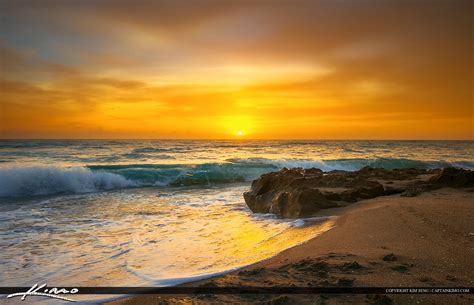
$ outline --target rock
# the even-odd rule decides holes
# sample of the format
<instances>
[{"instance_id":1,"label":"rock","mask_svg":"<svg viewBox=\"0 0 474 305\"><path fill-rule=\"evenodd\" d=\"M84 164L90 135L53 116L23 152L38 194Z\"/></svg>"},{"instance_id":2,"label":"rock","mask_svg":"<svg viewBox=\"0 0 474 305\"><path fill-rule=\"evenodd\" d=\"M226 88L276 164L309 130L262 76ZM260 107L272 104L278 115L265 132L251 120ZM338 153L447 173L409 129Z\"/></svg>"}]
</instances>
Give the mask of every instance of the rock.
<instances>
[{"instance_id":1,"label":"rock","mask_svg":"<svg viewBox=\"0 0 474 305\"><path fill-rule=\"evenodd\" d=\"M377 197L385 195L385 190L382 184L378 182L374 181L369 181L360 187L355 187L357 188L341 193L341 197L347 201L354 202L360 199L368 199Z\"/></svg>"},{"instance_id":2,"label":"rock","mask_svg":"<svg viewBox=\"0 0 474 305\"><path fill-rule=\"evenodd\" d=\"M295 192L283 192L275 196L272 201L269 212L275 214L288 218L296 218L307 215L311 215L323 208L328 208L338 206L335 202L329 200L317 189L303 188L293 191Z\"/></svg>"},{"instance_id":3,"label":"rock","mask_svg":"<svg viewBox=\"0 0 474 305\"><path fill-rule=\"evenodd\" d=\"M424 190L424 188L420 187L411 187L413 188L409 188L403 192L400 196L405 197L415 197L421 194Z\"/></svg>"},{"instance_id":4,"label":"rock","mask_svg":"<svg viewBox=\"0 0 474 305\"><path fill-rule=\"evenodd\" d=\"M346 286L351 286L353 285L354 279L350 278L346 278L345 277L338 279L337 284L339 286L343 286L348 287Z\"/></svg>"},{"instance_id":5,"label":"rock","mask_svg":"<svg viewBox=\"0 0 474 305\"><path fill-rule=\"evenodd\" d=\"M399 266L395 266L391 268L392 270L397 271L403 273L408 272L409 270L409 268L407 266L403 265L397 265Z\"/></svg>"},{"instance_id":6,"label":"rock","mask_svg":"<svg viewBox=\"0 0 474 305\"><path fill-rule=\"evenodd\" d=\"M399 194L405 192L406 188L402 186L400 187L394 187L390 185L394 183L388 183L388 182L383 185L384 189L385 196L386 195L390 195Z\"/></svg>"},{"instance_id":7,"label":"rock","mask_svg":"<svg viewBox=\"0 0 474 305\"><path fill-rule=\"evenodd\" d=\"M253 212L260 213L272 213L285 218L297 218L311 216L324 209L342 206L362 200L401 193L402 196L411 197L416 196L424 192L446 186L453 187L465 187L474 186L474 172L456 168L448 168L441 170L405 169L396 169L390 170L378 168L365 167L358 171L351 172L338 170L325 172L315 168L307 169L297 168L289 169L285 168L279 171L265 174L252 182L251 190L243 194L246 203Z\"/></svg>"},{"instance_id":8,"label":"rock","mask_svg":"<svg viewBox=\"0 0 474 305\"><path fill-rule=\"evenodd\" d=\"M450 167L452 168L446 168L442 170L439 174L433 177L428 181L431 183L443 187L469 187L474 186L474 171L466 170L458 168Z\"/></svg>"},{"instance_id":9,"label":"rock","mask_svg":"<svg viewBox=\"0 0 474 305\"><path fill-rule=\"evenodd\" d=\"M327 272L330 270L330 265L327 263L323 261L319 261L315 262L308 260L304 260L294 265L295 269L299 270L300 271L305 271L318 272L322 271Z\"/></svg>"},{"instance_id":10,"label":"rock","mask_svg":"<svg viewBox=\"0 0 474 305\"><path fill-rule=\"evenodd\" d=\"M341 270L347 271L348 270L358 270L364 268L358 262L354 261L353 262L349 262L344 264L341 266Z\"/></svg>"},{"instance_id":11,"label":"rock","mask_svg":"<svg viewBox=\"0 0 474 305\"><path fill-rule=\"evenodd\" d=\"M386 254L383 258L383 261L397 261L397 257L392 253L391 253L387 255Z\"/></svg>"}]
</instances>

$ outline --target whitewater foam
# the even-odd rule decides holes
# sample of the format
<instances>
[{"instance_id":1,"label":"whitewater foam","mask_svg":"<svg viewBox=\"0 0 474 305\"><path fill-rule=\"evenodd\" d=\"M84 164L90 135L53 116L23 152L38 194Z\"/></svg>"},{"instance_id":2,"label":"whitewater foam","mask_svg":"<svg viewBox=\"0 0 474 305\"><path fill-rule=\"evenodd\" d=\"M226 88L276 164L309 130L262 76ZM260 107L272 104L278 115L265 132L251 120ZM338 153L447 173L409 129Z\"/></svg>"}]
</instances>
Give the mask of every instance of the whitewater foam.
<instances>
[{"instance_id":1,"label":"whitewater foam","mask_svg":"<svg viewBox=\"0 0 474 305\"><path fill-rule=\"evenodd\" d=\"M132 181L128 180L122 176L116 174L104 172L94 172L89 169L81 167L65 168L49 166L32 166L20 167L19 166L0 169L0 196L26 196L43 195L59 193L83 193L129 187L137 185Z\"/></svg>"}]
</instances>

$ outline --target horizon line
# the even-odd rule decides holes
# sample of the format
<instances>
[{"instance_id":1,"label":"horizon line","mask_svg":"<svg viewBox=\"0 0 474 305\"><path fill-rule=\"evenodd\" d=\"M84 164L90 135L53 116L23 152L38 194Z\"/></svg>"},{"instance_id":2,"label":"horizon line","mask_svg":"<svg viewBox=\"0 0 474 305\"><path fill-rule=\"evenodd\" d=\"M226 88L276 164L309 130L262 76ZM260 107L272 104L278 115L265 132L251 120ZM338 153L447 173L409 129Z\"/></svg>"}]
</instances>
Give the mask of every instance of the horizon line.
<instances>
[{"instance_id":1,"label":"horizon line","mask_svg":"<svg viewBox=\"0 0 474 305\"><path fill-rule=\"evenodd\" d=\"M280 138L0 138L0 141L27 141L31 140L48 141L48 140L55 141L63 140L76 141L90 140L97 141L101 140L134 141L198 141L235 141L239 142L246 141L474 141L474 138L470 139L446 139L442 138L438 139L410 139L388 138L370 139L358 138L346 139L342 138L340 139L324 138L320 139L316 138L290 138L286 139Z\"/></svg>"}]
</instances>

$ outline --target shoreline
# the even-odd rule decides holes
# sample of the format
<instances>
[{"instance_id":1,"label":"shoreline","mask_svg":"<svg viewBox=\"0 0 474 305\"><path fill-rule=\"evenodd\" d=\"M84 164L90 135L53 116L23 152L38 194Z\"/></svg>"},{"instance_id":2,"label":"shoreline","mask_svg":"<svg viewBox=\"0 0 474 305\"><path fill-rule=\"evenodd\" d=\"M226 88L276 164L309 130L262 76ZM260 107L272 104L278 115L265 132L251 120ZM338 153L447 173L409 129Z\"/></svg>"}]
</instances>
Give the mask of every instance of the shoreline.
<instances>
[{"instance_id":1,"label":"shoreline","mask_svg":"<svg viewBox=\"0 0 474 305\"><path fill-rule=\"evenodd\" d=\"M371 287L384 286L427 287L434 286L457 287L474 287L474 273L472 266L474 262L474 215L472 190L460 190L448 188L443 188L438 190L424 193L417 197L401 197L397 195L379 197L358 202L345 207L322 210L316 216L338 216L333 228L297 246L284 250L277 255L223 275L180 285L189 287L204 286L300 286L319 287L336 286ZM416 301L424 303L451 302L462 304L472 304L474 298L470 295L405 295L373 296L309 295L269 296L234 295L194 296L141 295L121 298L103 304L151 304L159 302L168 303L213 303L217 302L238 303L276 301L298 302L302 303L320 301L338 302L343 301L361 303L372 303L384 300L390 304L402 304Z\"/></svg>"},{"instance_id":2,"label":"shoreline","mask_svg":"<svg viewBox=\"0 0 474 305\"><path fill-rule=\"evenodd\" d=\"M177 284L168 284L159 287L180 287L191 286L195 283L203 283L208 280L221 277L231 273L238 272L248 268L251 268L274 258L283 252L298 247L331 230L335 227L337 216L333 215L321 215L310 217L304 219L311 221L313 226L329 225L330 228L318 233L312 237L304 241L284 249L281 251L273 255L255 262L240 266L212 273L194 275L189 277L165 279L161 281L177 281ZM101 301L101 304L115 304L114 302L119 302L124 299L134 298L134 296L126 296L118 296Z\"/></svg>"}]
</instances>

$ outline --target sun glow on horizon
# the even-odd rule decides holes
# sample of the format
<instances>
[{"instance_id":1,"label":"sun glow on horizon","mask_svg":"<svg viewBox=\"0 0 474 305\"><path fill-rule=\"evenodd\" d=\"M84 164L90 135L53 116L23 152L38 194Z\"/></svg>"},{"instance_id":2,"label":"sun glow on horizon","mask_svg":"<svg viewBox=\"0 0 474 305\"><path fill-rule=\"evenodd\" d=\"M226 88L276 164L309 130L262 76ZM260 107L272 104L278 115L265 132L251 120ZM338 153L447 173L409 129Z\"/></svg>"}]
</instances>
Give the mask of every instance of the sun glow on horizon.
<instances>
[{"instance_id":1,"label":"sun glow on horizon","mask_svg":"<svg viewBox=\"0 0 474 305\"><path fill-rule=\"evenodd\" d=\"M0 138L88 138L241 139L474 139L472 120L472 17L471 0L426 4L413 1L413 6L377 3L377 10L372 9L372 1L348 5L337 2L303 0L296 5L290 0L272 2L260 1L204 1L198 0L184 4L178 1L119 1L112 7L101 1L71 2L59 1L54 5L47 1L25 0L32 5L16 5L15 1L0 1Z\"/></svg>"}]
</instances>

